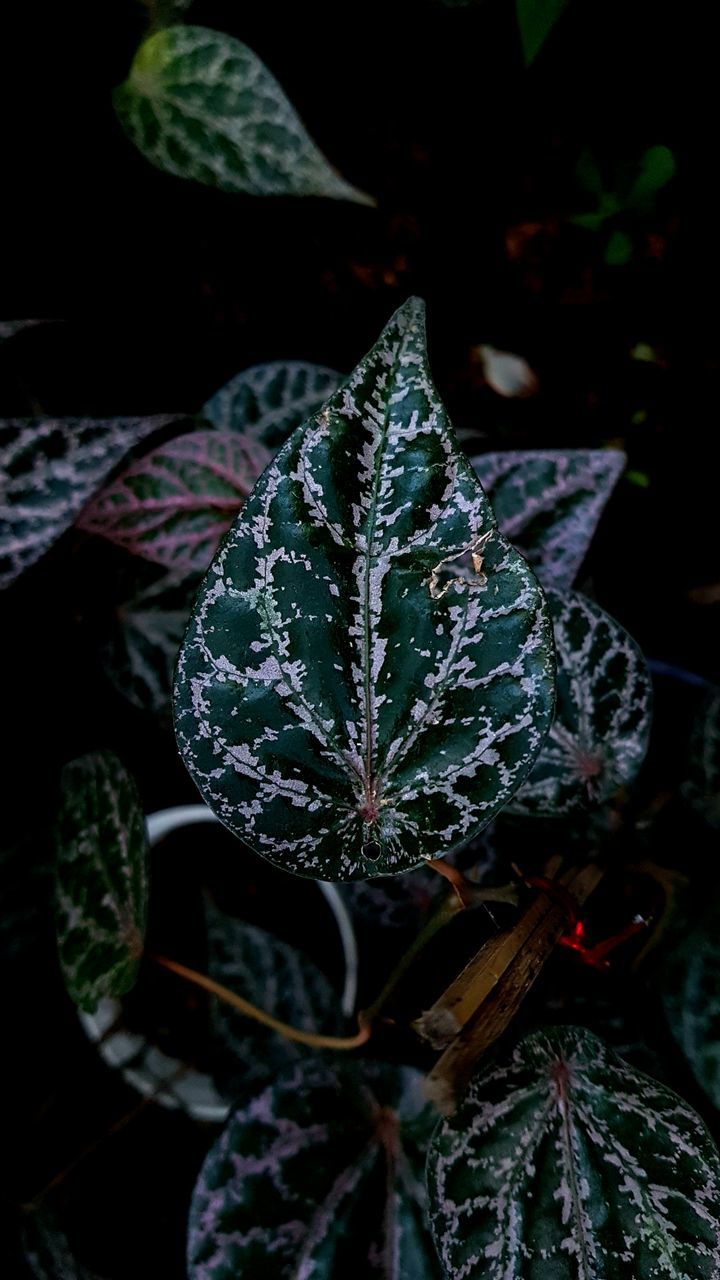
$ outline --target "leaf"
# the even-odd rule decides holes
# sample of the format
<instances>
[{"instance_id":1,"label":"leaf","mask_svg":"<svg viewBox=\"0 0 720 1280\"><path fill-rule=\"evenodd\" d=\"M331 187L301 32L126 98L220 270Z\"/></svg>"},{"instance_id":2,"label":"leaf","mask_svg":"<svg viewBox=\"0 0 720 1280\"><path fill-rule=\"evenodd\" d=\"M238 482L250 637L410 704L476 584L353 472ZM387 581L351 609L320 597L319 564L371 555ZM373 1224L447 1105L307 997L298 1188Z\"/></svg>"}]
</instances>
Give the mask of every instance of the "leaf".
<instances>
[{"instance_id":1,"label":"leaf","mask_svg":"<svg viewBox=\"0 0 720 1280\"><path fill-rule=\"evenodd\" d=\"M0 587L7 586L28 567L37 561L70 526L81 509L106 480L119 462L141 441L175 420L171 415L144 418L90 419L16 419L0 421Z\"/></svg>"},{"instance_id":2,"label":"leaf","mask_svg":"<svg viewBox=\"0 0 720 1280\"><path fill-rule=\"evenodd\" d=\"M354 879L404 871L469 839L507 802L532 766L551 718L553 663L546 606L534 578L495 528L490 507L456 442L430 379L426 356L422 304L413 299L392 318L377 344L317 417L295 432L255 488L201 587L178 663L175 694L176 730L181 753L203 796L222 822L269 860L294 873L325 879Z\"/></svg>"},{"instance_id":3,"label":"leaf","mask_svg":"<svg viewBox=\"0 0 720 1280\"><path fill-rule=\"evenodd\" d=\"M437 1128L427 1158L432 1225L445 1276L470 1280L617 1280L716 1280L720 1263L720 1158L699 1116L674 1093L631 1068L589 1032L576 1028L558 1028L533 1034L474 1080L457 1112Z\"/></svg>"},{"instance_id":4,"label":"leaf","mask_svg":"<svg viewBox=\"0 0 720 1280\"><path fill-rule=\"evenodd\" d=\"M514 812L557 816L607 800L621 787L633 781L646 754L650 725L652 692L651 679L642 653L624 629L594 602L573 591L565 595L549 590L547 596L553 620L557 660L557 699L555 720L530 776L513 801Z\"/></svg>"},{"instance_id":5,"label":"leaf","mask_svg":"<svg viewBox=\"0 0 720 1280\"><path fill-rule=\"evenodd\" d=\"M566 8L569 0L516 0L516 15L520 33L523 57L526 66L531 65L548 37L552 29Z\"/></svg>"},{"instance_id":6,"label":"leaf","mask_svg":"<svg viewBox=\"0 0 720 1280\"><path fill-rule=\"evenodd\" d=\"M684 798L712 827L720 827L720 689L714 689L705 698L693 726L691 737L687 776L683 782L681 789Z\"/></svg>"},{"instance_id":7,"label":"leaf","mask_svg":"<svg viewBox=\"0 0 720 1280\"><path fill-rule=\"evenodd\" d=\"M672 180L676 173L676 163L673 153L667 146L652 146L644 152L640 161L640 170L629 192L627 200L628 207L644 211L653 204L654 198L660 190Z\"/></svg>"},{"instance_id":8,"label":"leaf","mask_svg":"<svg viewBox=\"0 0 720 1280\"><path fill-rule=\"evenodd\" d=\"M611 233L604 254L604 261L609 266L624 266L631 260L633 252L633 240L629 235L621 230L617 229Z\"/></svg>"},{"instance_id":9,"label":"leaf","mask_svg":"<svg viewBox=\"0 0 720 1280\"><path fill-rule=\"evenodd\" d=\"M132 142L153 165L169 173L228 191L257 195L322 196L372 205L372 199L346 182L329 164L310 137L277 81L251 49L233 37L199 26L173 26L153 33L137 50L127 81L114 91L114 105L120 123Z\"/></svg>"},{"instance_id":10,"label":"leaf","mask_svg":"<svg viewBox=\"0 0 720 1280\"><path fill-rule=\"evenodd\" d=\"M136 590L118 606L116 626L101 654L104 669L119 692L138 708L163 718L170 716L173 672L178 652L188 621L194 596L200 581L199 575L185 575L163 571L159 577L155 567L136 560L132 562L146 571L137 575Z\"/></svg>"},{"instance_id":11,"label":"leaf","mask_svg":"<svg viewBox=\"0 0 720 1280\"><path fill-rule=\"evenodd\" d=\"M234 377L205 404L202 414L222 431L241 431L247 440L257 440L274 452L286 440L293 430L316 412L341 383L343 376L329 368L300 361L279 361L252 366Z\"/></svg>"},{"instance_id":12,"label":"leaf","mask_svg":"<svg viewBox=\"0 0 720 1280\"><path fill-rule=\"evenodd\" d=\"M625 465L625 455L617 450L550 450L485 453L472 458L472 464L493 507L500 529L528 560L544 586L562 589L571 586L582 564L603 510Z\"/></svg>"},{"instance_id":13,"label":"leaf","mask_svg":"<svg viewBox=\"0 0 720 1280\"><path fill-rule=\"evenodd\" d=\"M718 911L712 907L700 924L687 935L666 962L661 975L661 991L663 1007L672 1035L688 1062L697 1081L716 1107L720 1108L720 935Z\"/></svg>"},{"instance_id":14,"label":"leaf","mask_svg":"<svg viewBox=\"0 0 720 1280\"><path fill-rule=\"evenodd\" d=\"M312 1059L296 1065L245 1106L236 1110L206 1159L193 1195L189 1221L188 1262L190 1280L235 1280L263 1275L268 1280L295 1280L378 1275L386 1279L428 1280L440 1274L424 1219L425 1197L422 1174L425 1149L435 1117L422 1099L420 1074L408 1068L337 1067Z\"/></svg>"},{"instance_id":15,"label":"leaf","mask_svg":"<svg viewBox=\"0 0 720 1280\"><path fill-rule=\"evenodd\" d=\"M53 1218L34 1210L26 1214L23 1223L21 1248L28 1275L38 1280L93 1280L93 1276L75 1258L64 1233Z\"/></svg>"},{"instance_id":16,"label":"leaf","mask_svg":"<svg viewBox=\"0 0 720 1280\"><path fill-rule=\"evenodd\" d=\"M256 480L271 458L269 452L257 442L247 442L239 435L210 430L194 432L166 442L131 465L111 486L99 494L80 515L77 525L85 531L105 537L128 551L183 575L206 570L223 535L231 525Z\"/></svg>"},{"instance_id":17,"label":"leaf","mask_svg":"<svg viewBox=\"0 0 720 1280\"><path fill-rule=\"evenodd\" d=\"M540 387L537 376L524 359L511 353L502 351L484 343L475 349L487 384L500 396L514 398L526 398L536 393Z\"/></svg>"},{"instance_id":18,"label":"leaf","mask_svg":"<svg viewBox=\"0 0 720 1280\"><path fill-rule=\"evenodd\" d=\"M57 863L56 920L61 965L71 998L85 1010L92 1011L102 998L121 995L134 986L142 953L147 912L148 860L144 818L135 785L116 756L107 751L86 755L71 762L63 770L61 803L56 826Z\"/></svg>"},{"instance_id":19,"label":"leaf","mask_svg":"<svg viewBox=\"0 0 720 1280\"><path fill-rule=\"evenodd\" d=\"M269 1014L304 1031L328 1034L341 1034L340 998L324 975L308 957L266 931L226 915L209 902L205 908L208 927L208 970L211 977L238 993ZM227 1051L217 1069L225 1095L232 1096L254 1084L264 1083L278 1071L308 1054L307 1048L289 1040L244 1017L222 1002L214 1002L212 1010L213 1030Z\"/></svg>"},{"instance_id":20,"label":"leaf","mask_svg":"<svg viewBox=\"0 0 720 1280\"><path fill-rule=\"evenodd\" d=\"M6 341L13 337L19 332L48 323L48 321L41 319L20 319L22 320L0 321L0 342Z\"/></svg>"}]
</instances>

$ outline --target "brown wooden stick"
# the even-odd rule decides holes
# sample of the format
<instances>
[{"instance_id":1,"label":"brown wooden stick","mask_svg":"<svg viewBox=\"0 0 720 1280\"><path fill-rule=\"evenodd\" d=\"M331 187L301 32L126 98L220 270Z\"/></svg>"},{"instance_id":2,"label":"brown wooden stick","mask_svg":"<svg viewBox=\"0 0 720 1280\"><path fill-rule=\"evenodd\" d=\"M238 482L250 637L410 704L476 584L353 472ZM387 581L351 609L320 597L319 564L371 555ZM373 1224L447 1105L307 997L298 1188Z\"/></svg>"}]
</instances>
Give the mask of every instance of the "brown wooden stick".
<instances>
[{"instance_id":1,"label":"brown wooden stick","mask_svg":"<svg viewBox=\"0 0 720 1280\"><path fill-rule=\"evenodd\" d=\"M457 1098L469 1082L481 1057L505 1030L567 927L567 913L562 903L543 893L544 904L533 903L500 943L494 939L480 951L471 965L473 969L471 981L463 988L461 1000L454 1005L451 1016L464 1018L459 1030L441 1056L426 1081L426 1094L443 1114L452 1114ZM561 881L581 906L603 877L604 871L594 863L562 876Z\"/></svg>"}]
</instances>

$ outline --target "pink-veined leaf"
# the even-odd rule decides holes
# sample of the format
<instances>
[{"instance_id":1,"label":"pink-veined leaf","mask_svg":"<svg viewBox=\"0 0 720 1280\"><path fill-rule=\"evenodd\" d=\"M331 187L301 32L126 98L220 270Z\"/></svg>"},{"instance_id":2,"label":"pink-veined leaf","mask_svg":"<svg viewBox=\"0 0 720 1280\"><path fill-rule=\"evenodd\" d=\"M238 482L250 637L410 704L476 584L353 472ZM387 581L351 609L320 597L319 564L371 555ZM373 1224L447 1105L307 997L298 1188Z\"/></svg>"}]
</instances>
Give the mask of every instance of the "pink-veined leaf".
<instances>
[{"instance_id":1,"label":"pink-veined leaf","mask_svg":"<svg viewBox=\"0 0 720 1280\"><path fill-rule=\"evenodd\" d=\"M247 441L237 434L204 429L167 442L137 461L83 511L77 523L87 532L97 534L150 561L183 572L206 570L224 533L231 526L255 482L270 460L270 454L260 443Z\"/></svg>"}]
</instances>

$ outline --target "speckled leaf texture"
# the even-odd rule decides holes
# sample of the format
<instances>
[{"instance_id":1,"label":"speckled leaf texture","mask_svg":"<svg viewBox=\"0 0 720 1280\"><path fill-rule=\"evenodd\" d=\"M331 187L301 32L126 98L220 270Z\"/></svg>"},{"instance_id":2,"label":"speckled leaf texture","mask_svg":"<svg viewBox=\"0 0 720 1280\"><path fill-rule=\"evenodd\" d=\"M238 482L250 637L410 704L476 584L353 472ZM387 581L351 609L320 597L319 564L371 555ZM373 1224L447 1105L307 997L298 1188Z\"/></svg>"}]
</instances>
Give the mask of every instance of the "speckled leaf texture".
<instances>
[{"instance_id":1,"label":"speckled leaf texture","mask_svg":"<svg viewBox=\"0 0 720 1280\"><path fill-rule=\"evenodd\" d=\"M716 1106L720 1109L720 912L715 908L683 941L666 962L661 974L661 995L667 1021L674 1038L685 1056L698 1082Z\"/></svg>"},{"instance_id":2,"label":"speckled leaf texture","mask_svg":"<svg viewBox=\"0 0 720 1280\"><path fill-rule=\"evenodd\" d=\"M241 431L246 440L256 440L274 452L288 438L292 431L317 411L342 382L342 375L327 367L300 361L278 361L253 366L236 375L207 402L202 411L203 417L222 431Z\"/></svg>"},{"instance_id":3,"label":"speckled leaf texture","mask_svg":"<svg viewBox=\"0 0 720 1280\"><path fill-rule=\"evenodd\" d=\"M572 586L583 561L604 508L626 464L625 454L617 450L572 450L568 451L526 451L482 454L473 458L472 463L491 502L501 530L529 561L544 586L567 589Z\"/></svg>"},{"instance_id":4,"label":"speckled leaf texture","mask_svg":"<svg viewBox=\"0 0 720 1280\"><path fill-rule=\"evenodd\" d=\"M438 1249L447 1280L716 1280L720 1273L720 1157L699 1116L675 1094L628 1066L589 1031L563 1027L530 1035L510 1054L475 1079L453 1118L442 1121L433 1138L428 1160L431 1217Z\"/></svg>"},{"instance_id":5,"label":"speckled leaf texture","mask_svg":"<svg viewBox=\"0 0 720 1280\"><path fill-rule=\"evenodd\" d=\"M555 816L598 805L634 779L646 754L651 720L652 688L648 668L638 646L619 624L592 601L576 592L562 594L551 590L546 593L553 620L557 659L557 699L555 720L529 778L512 802L514 812Z\"/></svg>"},{"instance_id":6,"label":"speckled leaf texture","mask_svg":"<svg viewBox=\"0 0 720 1280\"><path fill-rule=\"evenodd\" d=\"M554 661L548 611L535 577L497 530L490 506L456 442L428 372L422 303L412 299L393 316L375 347L321 411L293 435L257 484L201 587L178 663L175 693L176 732L182 756L210 808L255 850L284 869L309 877L349 880L405 871L468 840L506 803L527 775L548 729L553 705Z\"/></svg>"},{"instance_id":7,"label":"speckled leaf texture","mask_svg":"<svg viewBox=\"0 0 720 1280\"><path fill-rule=\"evenodd\" d=\"M77 524L87 532L97 534L148 560L184 574L206 570L224 533L231 525L256 480L272 456L260 443L247 441L237 434L200 430L165 443L132 464L113 484L99 494L82 512Z\"/></svg>"},{"instance_id":8,"label":"speckled leaf texture","mask_svg":"<svg viewBox=\"0 0 720 1280\"><path fill-rule=\"evenodd\" d=\"M137 444L173 421L173 417L156 416L144 418L122 418L110 420L74 419L17 419L0 421L0 587L5 587L42 556L71 525L82 508L108 478L114 469Z\"/></svg>"},{"instance_id":9,"label":"speckled leaf texture","mask_svg":"<svg viewBox=\"0 0 720 1280\"><path fill-rule=\"evenodd\" d=\"M695 720L691 737L687 776L682 785L682 794L686 801L713 827L720 827L720 690L713 690L706 696Z\"/></svg>"},{"instance_id":10,"label":"speckled leaf texture","mask_svg":"<svg viewBox=\"0 0 720 1280\"><path fill-rule=\"evenodd\" d=\"M434 1280L440 1274L425 1218L425 1192L422 1173L428 1140L436 1117L423 1101L421 1075L407 1068L331 1066L323 1061L307 1060L289 1069L261 1094L237 1110L206 1159L194 1192L189 1223L188 1256L190 1280L368 1280Z\"/></svg>"},{"instance_id":11,"label":"speckled leaf texture","mask_svg":"<svg viewBox=\"0 0 720 1280\"><path fill-rule=\"evenodd\" d=\"M350 185L332 168L308 134L280 85L252 50L234 37L201 26L177 25L153 33L137 50L127 81L114 91L114 104L118 119L131 140L149 161L166 172L230 191L255 195L318 196L371 204L371 199Z\"/></svg>"},{"instance_id":12,"label":"speckled leaf texture","mask_svg":"<svg viewBox=\"0 0 720 1280\"><path fill-rule=\"evenodd\" d=\"M82 1008L92 1012L101 998L122 995L134 985L142 953L147 911L148 883L148 857L144 818L134 783L119 760L111 752L98 752L75 759L63 769L61 803L56 825L56 923L61 964L69 994Z\"/></svg>"},{"instance_id":13,"label":"speckled leaf texture","mask_svg":"<svg viewBox=\"0 0 720 1280\"><path fill-rule=\"evenodd\" d=\"M208 970L212 978L235 991L269 1014L304 1031L340 1035L343 1031L339 994L335 991L327 978L307 956L264 930L223 914L211 903L205 908L208 927ZM265 1082L277 1072L310 1052L307 1047L287 1039L244 1017L222 1002L214 1002L212 1009L213 1030L228 1052L219 1061L215 1073L226 1095L236 1094L252 1085Z\"/></svg>"},{"instance_id":14,"label":"speckled leaf texture","mask_svg":"<svg viewBox=\"0 0 720 1280\"><path fill-rule=\"evenodd\" d=\"M186 575L158 570L155 566L134 560L139 571L135 585L117 607L115 620L109 637L101 652L103 667L114 685L135 707L166 719L171 718L172 681L175 663L201 576L197 574Z\"/></svg>"}]
</instances>

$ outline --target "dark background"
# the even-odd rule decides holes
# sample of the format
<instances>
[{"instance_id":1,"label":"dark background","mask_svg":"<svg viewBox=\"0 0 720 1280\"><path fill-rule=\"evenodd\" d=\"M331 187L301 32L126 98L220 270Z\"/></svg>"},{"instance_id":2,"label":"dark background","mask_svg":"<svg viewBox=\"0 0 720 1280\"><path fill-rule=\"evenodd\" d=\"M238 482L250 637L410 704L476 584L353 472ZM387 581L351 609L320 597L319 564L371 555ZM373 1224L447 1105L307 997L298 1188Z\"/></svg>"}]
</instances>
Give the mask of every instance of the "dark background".
<instances>
[{"instance_id":1,"label":"dark background","mask_svg":"<svg viewBox=\"0 0 720 1280\"><path fill-rule=\"evenodd\" d=\"M186 18L242 37L274 71L313 137L344 176L379 199L376 210L331 201L258 199L216 192L157 172L131 148L113 116L110 92L125 76L146 20L138 0L23 4L3 15L10 74L5 80L2 314L55 319L0 346L0 414L100 415L195 411L229 377L255 361L305 359L347 371L366 352L394 308L413 292L427 299L431 357L437 385L457 426L476 432L485 448L623 445L646 485L620 481L582 576L652 658L719 679L718 604L698 604L687 593L718 580L716 430L718 253L716 35L707 5L668 9L642 0L573 0L533 67L524 69L512 3L493 0L459 9L428 0L302 5L195 3ZM26 836L51 815L60 766L77 753L106 745L117 751L137 776L147 808L194 798L166 731L126 705L109 686L97 657L98 622L91 603L108 595L99 561L77 552L71 535L4 597L1 644L6 834ZM16 1229L18 1209L137 1101L103 1069L80 1033L60 985L42 911L38 954L10 948L4 981L9 1152L6 1162L8 1240ZM106 1277L181 1277L186 1202L209 1135L152 1106L86 1160L51 1199L86 1262ZM589 207L574 171L584 146L612 173L658 143L673 149L679 172L650 215L631 229L637 250L628 266L611 268L603 263L604 238L570 226L567 217ZM483 341L523 355L539 375L540 394L525 401L502 400L483 385L470 349ZM666 743L684 733L694 704L692 686L659 694ZM659 364L641 364L629 354L639 341L657 349ZM539 226L519 258L511 252L527 225Z\"/></svg>"}]
</instances>

